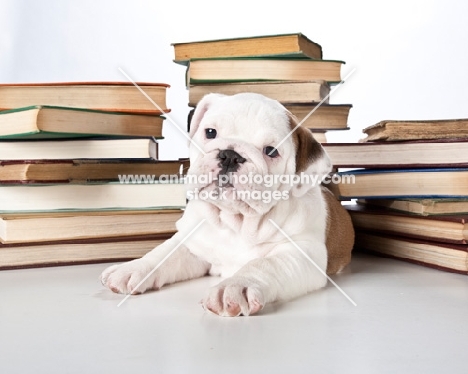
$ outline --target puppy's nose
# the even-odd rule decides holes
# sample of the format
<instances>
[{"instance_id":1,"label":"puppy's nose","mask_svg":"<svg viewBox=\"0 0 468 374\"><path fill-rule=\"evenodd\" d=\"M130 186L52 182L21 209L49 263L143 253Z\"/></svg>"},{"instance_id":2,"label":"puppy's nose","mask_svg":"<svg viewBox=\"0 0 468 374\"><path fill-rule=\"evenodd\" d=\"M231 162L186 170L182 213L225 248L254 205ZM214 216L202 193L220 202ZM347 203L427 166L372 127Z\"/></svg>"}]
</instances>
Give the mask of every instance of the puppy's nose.
<instances>
[{"instance_id":1,"label":"puppy's nose","mask_svg":"<svg viewBox=\"0 0 468 374\"><path fill-rule=\"evenodd\" d=\"M236 172L242 163L243 163L247 160L238 154L238 153L231 149L219 150L218 158L220 161L219 165L222 167L221 174L225 174L231 172Z\"/></svg>"}]
</instances>

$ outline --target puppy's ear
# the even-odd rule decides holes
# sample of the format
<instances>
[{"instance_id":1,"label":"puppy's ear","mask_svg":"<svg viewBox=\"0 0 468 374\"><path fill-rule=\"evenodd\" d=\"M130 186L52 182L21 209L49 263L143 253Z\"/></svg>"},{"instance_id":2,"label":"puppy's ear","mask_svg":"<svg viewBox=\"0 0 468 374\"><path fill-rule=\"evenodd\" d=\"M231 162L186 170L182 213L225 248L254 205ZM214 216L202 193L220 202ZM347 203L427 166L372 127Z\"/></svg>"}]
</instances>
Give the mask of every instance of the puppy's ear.
<instances>
[{"instance_id":1,"label":"puppy's ear","mask_svg":"<svg viewBox=\"0 0 468 374\"><path fill-rule=\"evenodd\" d=\"M291 130L295 129L291 136L296 150L296 174L304 173L306 175L313 176L316 180L318 184L321 180L331 172L332 168L331 160L319 142L313 137L312 132L308 129L298 125L298 122L295 116L288 112L289 119L289 123ZM312 184L302 185L300 184L295 187L295 195L301 195L314 186Z\"/></svg>"},{"instance_id":2,"label":"puppy's ear","mask_svg":"<svg viewBox=\"0 0 468 374\"><path fill-rule=\"evenodd\" d=\"M205 95L199 102L196 107L194 111L189 114L189 123L188 125L190 138L192 138L196 132L204 116L209 109L211 105L226 95L216 94L210 93L212 94Z\"/></svg>"}]
</instances>

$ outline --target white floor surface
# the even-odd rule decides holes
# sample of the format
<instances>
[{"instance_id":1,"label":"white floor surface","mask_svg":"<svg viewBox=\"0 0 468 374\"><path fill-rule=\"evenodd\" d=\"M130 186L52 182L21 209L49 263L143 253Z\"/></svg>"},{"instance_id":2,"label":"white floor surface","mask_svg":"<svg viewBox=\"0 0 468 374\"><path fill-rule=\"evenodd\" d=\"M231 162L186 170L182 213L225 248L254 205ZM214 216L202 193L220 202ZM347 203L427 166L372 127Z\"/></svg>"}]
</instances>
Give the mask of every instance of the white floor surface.
<instances>
[{"instance_id":1,"label":"white floor surface","mask_svg":"<svg viewBox=\"0 0 468 374\"><path fill-rule=\"evenodd\" d=\"M206 288L220 280L209 277L170 286L159 291L131 297L122 306L116 307L123 297L103 288L98 280L99 274L108 264L74 266L4 271L0 271L0 374L21 373L140 373L239 373L271 374L280 373L468 373L468 277L439 271L397 261L357 254L346 271L332 279L358 304L354 306L331 283L324 289L288 303L268 306L258 316L230 318L223 318L206 313L198 303Z\"/></svg>"}]
</instances>

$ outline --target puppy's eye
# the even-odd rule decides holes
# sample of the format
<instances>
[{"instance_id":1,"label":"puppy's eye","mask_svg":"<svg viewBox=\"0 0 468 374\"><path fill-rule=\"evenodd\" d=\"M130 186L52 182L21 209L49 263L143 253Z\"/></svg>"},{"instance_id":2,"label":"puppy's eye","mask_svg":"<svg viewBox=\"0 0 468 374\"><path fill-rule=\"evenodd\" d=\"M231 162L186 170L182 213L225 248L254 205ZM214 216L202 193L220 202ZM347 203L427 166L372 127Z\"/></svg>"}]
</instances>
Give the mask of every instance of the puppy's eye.
<instances>
[{"instance_id":1,"label":"puppy's eye","mask_svg":"<svg viewBox=\"0 0 468 374\"><path fill-rule=\"evenodd\" d=\"M207 128L206 130L205 128L205 134L207 139L212 139L216 138L217 134L217 132L216 130L211 128Z\"/></svg>"},{"instance_id":2,"label":"puppy's eye","mask_svg":"<svg viewBox=\"0 0 468 374\"><path fill-rule=\"evenodd\" d=\"M279 153L277 149L271 146L268 146L264 148L264 153L271 158L275 158L279 156Z\"/></svg>"}]
</instances>

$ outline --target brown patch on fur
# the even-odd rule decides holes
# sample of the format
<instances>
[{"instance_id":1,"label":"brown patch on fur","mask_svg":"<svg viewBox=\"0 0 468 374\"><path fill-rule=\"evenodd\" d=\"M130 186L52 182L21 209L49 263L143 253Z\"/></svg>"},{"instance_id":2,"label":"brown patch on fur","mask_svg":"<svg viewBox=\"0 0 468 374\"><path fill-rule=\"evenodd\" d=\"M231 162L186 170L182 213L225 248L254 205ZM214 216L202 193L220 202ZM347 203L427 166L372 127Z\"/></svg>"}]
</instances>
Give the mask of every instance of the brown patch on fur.
<instances>
[{"instance_id":1,"label":"brown patch on fur","mask_svg":"<svg viewBox=\"0 0 468 374\"><path fill-rule=\"evenodd\" d=\"M323 154L323 149L321 145L313 136L311 131L301 126L300 126L291 134L296 150L296 174L306 170L309 165L320 158ZM290 127L292 131L296 127L298 123L296 118L292 114L288 113L290 120Z\"/></svg>"},{"instance_id":2,"label":"brown patch on fur","mask_svg":"<svg viewBox=\"0 0 468 374\"><path fill-rule=\"evenodd\" d=\"M331 192L326 188L322 186L322 194L326 201L328 213L327 218L326 240L326 244L328 255L327 274L330 275L334 274L342 270L351 261L351 254L354 244L354 230L351 219L349 214Z\"/></svg>"}]
</instances>

